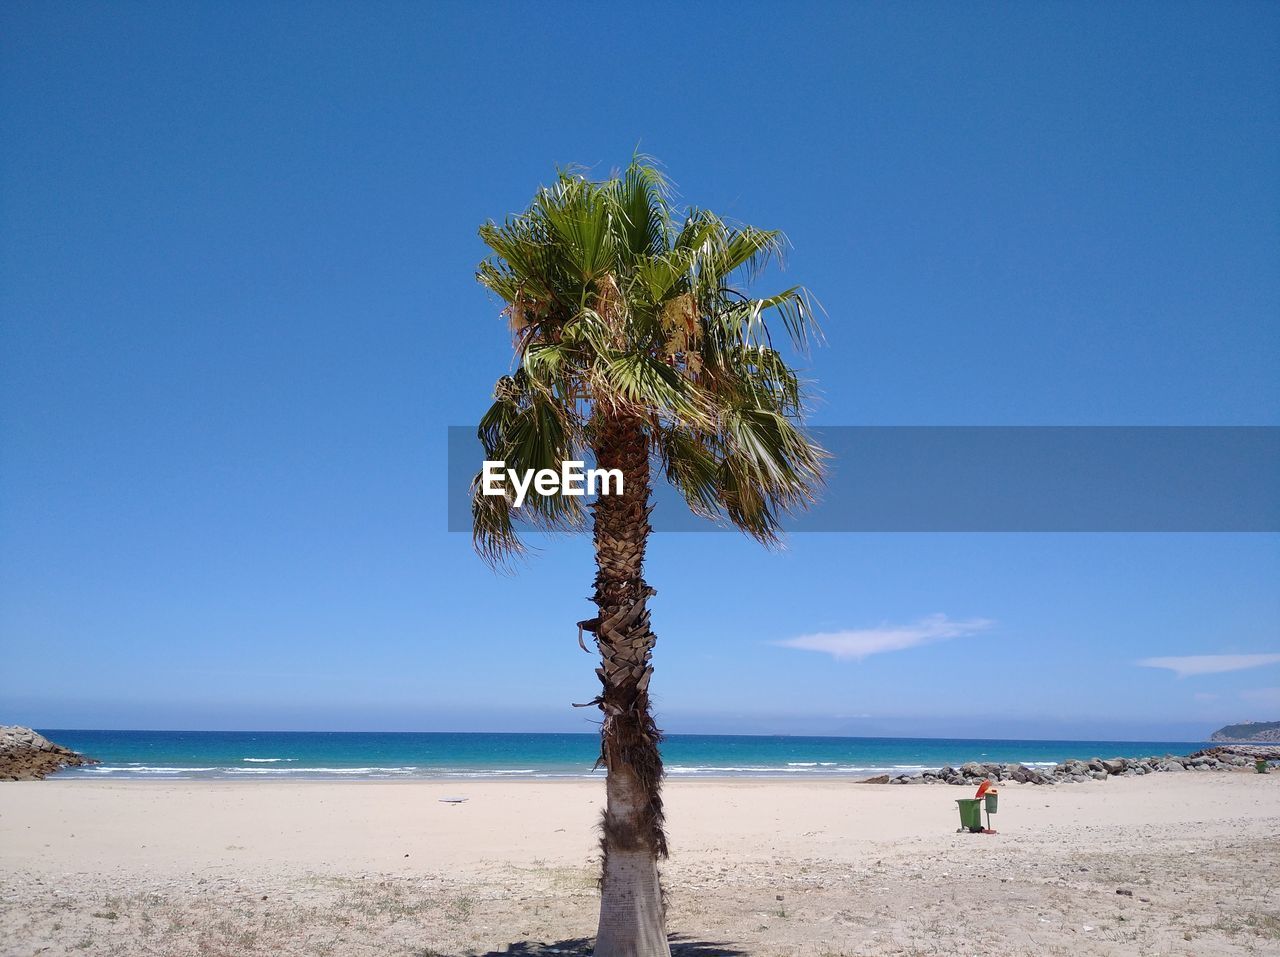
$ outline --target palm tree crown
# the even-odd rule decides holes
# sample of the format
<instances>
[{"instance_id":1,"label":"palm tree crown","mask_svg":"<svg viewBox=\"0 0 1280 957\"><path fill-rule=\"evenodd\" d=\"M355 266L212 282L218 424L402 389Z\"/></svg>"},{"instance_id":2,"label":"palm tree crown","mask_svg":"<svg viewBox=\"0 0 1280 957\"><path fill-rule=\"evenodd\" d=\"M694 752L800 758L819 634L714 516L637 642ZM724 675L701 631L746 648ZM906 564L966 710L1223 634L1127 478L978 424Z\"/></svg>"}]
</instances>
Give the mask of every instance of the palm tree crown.
<instances>
[{"instance_id":1,"label":"palm tree crown","mask_svg":"<svg viewBox=\"0 0 1280 957\"><path fill-rule=\"evenodd\" d=\"M809 504L821 479L824 453L801 429L802 383L772 342L767 319L779 318L794 349L803 352L818 332L808 291L798 285L759 299L735 288L781 255L785 240L780 232L730 224L705 209L676 210L665 178L650 162L638 156L621 175L594 182L573 171L562 171L553 185L540 190L528 211L479 229L493 254L478 267L478 280L505 301L516 352L516 370L496 383L493 402L478 431L487 459L504 460L512 470L554 468L593 447L593 433L600 417L638 422L666 476L697 514L728 522L766 543L777 540L781 515ZM472 497L476 549L489 561L499 563L522 551L510 500L481 495L477 486ZM579 528L584 518L579 498L530 493L518 514L537 529Z\"/></svg>"}]
</instances>

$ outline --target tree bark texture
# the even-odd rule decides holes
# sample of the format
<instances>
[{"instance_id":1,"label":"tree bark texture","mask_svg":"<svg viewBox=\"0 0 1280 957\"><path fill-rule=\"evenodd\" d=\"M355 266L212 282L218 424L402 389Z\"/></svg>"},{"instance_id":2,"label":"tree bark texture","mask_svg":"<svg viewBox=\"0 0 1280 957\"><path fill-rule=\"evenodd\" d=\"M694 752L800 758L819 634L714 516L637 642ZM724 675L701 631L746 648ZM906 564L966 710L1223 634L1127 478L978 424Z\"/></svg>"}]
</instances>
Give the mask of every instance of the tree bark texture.
<instances>
[{"instance_id":1,"label":"tree bark texture","mask_svg":"<svg viewBox=\"0 0 1280 957\"><path fill-rule=\"evenodd\" d=\"M602 418L593 441L598 468L618 468L623 476L623 493L599 496L594 505L593 533L597 566L594 596L599 618L593 623L602 665L596 670L603 688L597 702L603 714L601 762L607 770L607 803L602 822L601 906L595 957L670 957L657 864L667 853L661 792L662 764L658 746L662 736L651 715L648 690L652 672L651 655L656 639L651 630L647 601L656 592L643 580L643 566L650 525L649 453L645 433L637 419Z\"/></svg>"}]
</instances>

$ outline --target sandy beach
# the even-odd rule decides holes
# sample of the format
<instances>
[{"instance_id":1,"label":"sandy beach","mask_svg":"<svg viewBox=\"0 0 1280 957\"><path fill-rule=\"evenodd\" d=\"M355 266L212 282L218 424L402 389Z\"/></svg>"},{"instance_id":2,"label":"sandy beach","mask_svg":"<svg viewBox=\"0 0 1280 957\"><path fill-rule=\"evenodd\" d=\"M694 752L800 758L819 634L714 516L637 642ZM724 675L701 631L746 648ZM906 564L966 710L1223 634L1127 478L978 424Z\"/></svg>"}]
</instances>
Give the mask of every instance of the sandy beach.
<instances>
[{"instance_id":1,"label":"sandy beach","mask_svg":"<svg viewBox=\"0 0 1280 957\"><path fill-rule=\"evenodd\" d=\"M862 785L846 781L715 780L671 782L666 791L673 857L664 866L671 932L685 955L1148 954L1280 954L1280 775L1224 772L1160 775L1051 787L1003 784L995 835L956 834L959 788ZM599 782L99 782L53 780L0 786L0 953L7 955L414 955L588 952L596 918L594 825L603 795Z\"/></svg>"}]
</instances>

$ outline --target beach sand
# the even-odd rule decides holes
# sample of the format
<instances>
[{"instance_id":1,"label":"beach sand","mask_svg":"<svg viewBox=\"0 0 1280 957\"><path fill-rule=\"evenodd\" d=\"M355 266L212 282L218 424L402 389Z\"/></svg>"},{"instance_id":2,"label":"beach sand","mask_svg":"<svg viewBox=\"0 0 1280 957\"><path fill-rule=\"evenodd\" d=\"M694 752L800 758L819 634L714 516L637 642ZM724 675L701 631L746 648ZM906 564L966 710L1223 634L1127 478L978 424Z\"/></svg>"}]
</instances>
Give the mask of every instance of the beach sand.
<instances>
[{"instance_id":1,"label":"beach sand","mask_svg":"<svg viewBox=\"0 0 1280 957\"><path fill-rule=\"evenodd\" d=\"M673 857L663 866L676 951L685 955L1129 955L1280 954L1280 774L1186 772L1049 787L1002 784L996 835L959 834L955 799L971 793L956 787L863 785L844 780L672 780L665 791ZM602 782L111 782L55 780L0 785L0 955L398 955L588 953L595 920L595 827L603 794Z\"/></svg>"}]
</instances>

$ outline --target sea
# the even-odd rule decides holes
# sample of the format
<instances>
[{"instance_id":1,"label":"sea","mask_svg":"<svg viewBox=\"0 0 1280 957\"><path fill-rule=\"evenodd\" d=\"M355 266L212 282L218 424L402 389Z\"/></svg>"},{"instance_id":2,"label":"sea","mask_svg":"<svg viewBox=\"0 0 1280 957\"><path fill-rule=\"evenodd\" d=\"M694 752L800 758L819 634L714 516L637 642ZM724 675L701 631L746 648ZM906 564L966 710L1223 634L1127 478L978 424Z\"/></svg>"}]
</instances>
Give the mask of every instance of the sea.
<instances>
[{"instance_id":1,"label":"sea","mask_svg":"<svg viewBox=\"0 0 1280 957\"><path fill-rule=\"evenodd\" d=\"M101 764L61 770L58 778L174 780L256 779L266 780L558 779L603 776L595 764L600 742L596 734L548 733L140 731L39 729L49 739L99 760ZM907 773L967 762L1020 762L1033 767L1048 767L1067 759L1185 755L1206 746L1204 742L1099 741L711 735L673 734L660 746L669 778L729 777L810 778Z\"/></svg>"}]
</instances>

